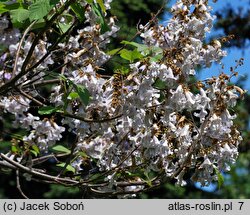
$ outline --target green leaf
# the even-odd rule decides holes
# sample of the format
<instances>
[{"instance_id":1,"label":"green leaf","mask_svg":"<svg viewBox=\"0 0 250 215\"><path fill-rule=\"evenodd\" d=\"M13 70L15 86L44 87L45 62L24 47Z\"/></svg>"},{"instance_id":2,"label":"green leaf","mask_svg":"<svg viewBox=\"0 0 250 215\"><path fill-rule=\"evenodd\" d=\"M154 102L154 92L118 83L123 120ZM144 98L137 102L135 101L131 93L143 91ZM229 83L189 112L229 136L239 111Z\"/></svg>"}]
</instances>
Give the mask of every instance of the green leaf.
<instances>
[{"instance_id":1,"label":"green leaf","mask_svg":"<svg viewBox=\"0 0 250 215\"><path fill-rule=\"evenodd\" d=\"M134 42L124 40L120 42L122 43L120 44L131 45L137 47L139 47L141 44Z\"/></svg>"},{"instance_id":2,"label":"green leaf","mask_svg":"<svg viewBox=\"0 0 250 215\"><path fill-rule=\"evenodd\" d=\"M151 62L156 62L162 59L163 58L163 54L160 54L150 57L150 62L153 63Z\"/></svg>"},{"instance_id":3,"label":"green leaf","mask_svg":"<svg viewBox=\"0 0 250 215\"><path fill-rule=\"evenodd\" d=\"M30 152L35 155L36 158L38 154L35 150L34 150L31 149Z\"/></svg>"},{"instance_id":4,"label":"green leaf","mask_svg":"<svg viewBox=\"0 0 250 215\"><path fill-rule=\"evenodd\" d=\"M224 177L223 176L217 168L218 167L214 167L214 169L218 178L218 188L220 189L224 183Z\"/></svg>"},{"instance_id":5,"label":"green leaf","mask_svg":"<svg viewBox=\"0 0 250 215\"><path fill-rule=\"evenodd\" d=\"M39 114L41 115L52 114L50 113L60 112L61 110L61 108L59 107L45 106L46 107L41 107L38 111Z\"/></svg>"},{"instance_id":6,"label":"green leaf","mask_svg":"<svg viewBox=\"0 0 250 215\"><path fill-rule=\"evenodd\" d=\"M57 6L55 5L61 1L59 0L51 0L49 1L51 6L52 7Z\"/></svg>"},{"instance_id":7,"label":"green leaf","mask_svg":"<svg viewBox=\"0 0 250 215\"><path fill-rule=\"evenodd\" d=\"M53 8L57 1L51 1L50 3L50 0L37 0L36 2L30 5L29 9L30 13L30 18L29 16L30 21L38 20L41 19L47 15L52 8Z\"/></svg>"},{"instance_id":8,"label":"green leaf","mask_svg":"<svg viewBox=\"0 0 250 215\"><path fill-rule=\"evenodd\" d=\"M11 4L10 3L6 4L7 3L0 3L0 14L8 11L14 10L20 8L20 3L15 3L15 2Z\"/></svg>"},{"instance_id":9,"label":"green leaf","mask_svg":"<svg viewBox=\"0 0 250 215\"><path fill-rule=\"evenodd\" d=\"M78 19L82 22L85 20L85 11L83 7L78 3L73 3L75 4L71 4L70 6L72 10L76 15Z\"/></svg>"},{"instance_id":10,"label":"green leaf","mask_svg":"<svg viewBox=\"0 0 250 215\"><path fill-rule=\"evenodd\" d=\"M124 40L120 43L126 45L130 45L136 47L138 51L144 55L148 55L150 53L149 48L150 47L144 44L140 44L135 42L132 42Z\"/></svg>"},{"instance_id":11,"label":"green leaf","mask_svg":"<svg viewBox=\"0 0 250 215\"><path fill-rule=\"evenodd\" d=\"M64 75L60 74L59 76L61 80L66 81L67 81L67 79Z\"/></svg>"},{"instance_id":12,"label":"green leaf","mask_svg":"<svg viewBox=\"0 0 250 215\"><path fill-rule=\"evenodd\" d=\"M128 75L130 71L129 68L122 67L120 70L120 74L124 75Z\"/></svg>"},{"instance_id":13,"label":"green leaf","mask_svg":"<svg viewBox=\"0 0 250 215\"><path fill-rule=\"evenodd\" d=\"M44 20L38 20L32 27L31 29L33 30L36 29L43 28L45 25L46 24Z\"/></svg>"},{"instance_id":14,"label":"green leaf","mask_svg":"<svg viewBox=\"0 0 250 215\"><path fill-rule=\"evenodd\" d=\"M91 98L89 91L83 86L78 84L78 85L73 83L71 80L64 78L66 77L61 76L61 78L67 82L72 86L73 86L74 89L80 98L80 100L81 100L83 104L87 106ZM70 95L74 97L76 96L73 92L73 94L70 93L68 97L67 95L67 99L71 98L69 97Z\"/></svg>"},{"instance_id":15,"label":"green leaf","mask_svg":"<svg viewBox=\"0 0 250 215\"><path fill-rule=\"evenodd\" d=\"M92 4L93 2L93 0L87 0L85 1L89 4Z\"/></svg>"},{"instance_id":16,"label":"green leaf","mask_svg":"<svg viewBox=\"0 0 250 215\"><path fill-rule=\"evenodd\" d=\"M21 8L17 8L19 9L12 10L11 9L10 14L12 22L13 23L22 23L29 18L29 11L25 9Z\"/></svg>"},{"instance_id":17,"label":"green leaf","mask_svg":"<svg viewBox=\"0 0 250 215\"><path fill-rule=\"evenodd\" d=\"M96 0L96 1L99 5L102 10L102 12L104 12L105 14L106 10L103 0Z\"/></svg>"},{"instance_id":18,"label":"green leaf","mask_svg":"<svg viewBox=\"0 0 250 215\"><path fill-rule=\"evenodd\" d=\"M147 45L134 42L131 42L129 41L124 40L120 43L126 45L130 45L136 47L139 52L143 55L145 56L151 54L157 55L158 54L162 54L163 52L162 48L154 46L149 46Z\"/></svg>"},{"instance_id":19,"label":"green leaf","mask_svg":"<svg viewBox=\"0 0 250 215\"><path fill-rule=\"evenodd\" d=\"M120 68L116 70L115 69L115 73L120 74L125 76L129 74L130 70L128 69L130 68L122 67Z\"/></svg>"},{"instance_id":20,"label":"green leaf","mask_svg":"<svg viewBox=\"0 0 250 215\"><path fill-rule=\"evenodd\" d=\"M162 90L166 89L167 85L166 82L165 82L158 78L158 80L157 78L153 85L153 87L155 87L157 89Z\"/></svg>"},{"instance_id":21,"label":"green leaf","mask_svg":"<svg viewBox=\"0 0 250 215\"><path fill-rule=\"evenodd\" d=\"M14 145L11 146L11 151L14 153L18 152L18 150L16 146Z\"/></svg>"},{"instance_id":22,"label":"green leaf","mask_svg":"<svg viewBox=\"0 0 250 215\"><path fill-rule=\"evenodd\" d=\"M131 63L135 60L138 59L142 59L143 57L143 55L135 49L136 50L131 51L126 49L124 49L120 51L120 56L124 59L130 61Z\"/></svg>"},{"instance_id":23,"label":"green leaf","mask_svg":"<svg viewBox=\"0 0 250 215\"><path fill-rule=\"evenodd\" d=\"M80 98L83 103L83 104L87 106L90 100L90 94L89 92L84 86L80 85L73 84L73 86Z\"/></svg>"},{"instance_id":24,"label":"green leaf","mask_svg":"<svg viewBox=\"0 0 250 215\"><path fill-rule=\"evenodd\" d=\"M81 151L77 153L79 154L79 155L84 158L89 158L89 156L83 151Z\"/></svg>"},{"instance_id":25,"label":"green leaf","mask_svg":"<svg viewBox=\"0 0 250 215\"><path fill-rule=\"evenodd\" d=\"M4 13L5 12L10 11L6 8L5 7L6 5L2 3L0 3L0 14Z\"/></svg>"},{"instance_id":26,"label":"green leaf","mask_svg":"<svg viewBox=\"0 0 250 215\"><path fill-rule=\"evenodd\" d=\"M58 25L62 33L65 33L71 26L71 24L59 23L58 24Z\"/></svg>"},{"instance_id":27,"label":"green leaf","mask_svg":"<svg viewBox=\"0 0 250 215\"><path fill-rule=\"evenodd\" d=\"M118 48L111 50L107 52L108 55L112 55L119 54L121 49L122 48Z\"/></svg>"},{"instance_id":28,"label":"green leaf","mask_svg":"<svg viewBox=\"0 0 250 215\"><path fill-rule=\"evenodd\" d=\"M93 3L92 6L93 12L98 16L98 20L97 21L101 26L101 34L105 33L105 32L110 30L110 29L105 20L105 18L103 14L102 10L99 4L97 4Z\"/></svg>"},{"instance_id":29,"label":"green leaf","mask_svg":"<svg viewBox=\"0 0 250 215\"><path fill-rule=\"evenodd\" d=\"M59 152L61 152L69 154L71 153L71 151L65 147L61 145L57 145L53 147L52 146L52 150Z\"/></svg>"},{"instance_id":30,"label":"green leaf","mask_svg":"<svg viewBox=\"0 0 250 215\"><path fill-rule=\"evenodd\" d=\"M32 145L31 149L32 147L32 150L29 150L33 152L36 157L40 152L40 150L37 145Z\"/></svg>"},{"instance_id":31,"label":"green leaf","mask_svg":"<svg viewBox=\"0 0 250 215\"><path fill-rule=\"evenodd\" d=\"M66 171L75 173L75 168L70 165L67 165L66 167ZM67 163L59 163L61 164L57 164L56 166L64 168L66 164Z\"/></svg>"},{"instance_id":32,"label":"green leaf","mask_svg":"<svg viewBox=\"0 0 250 215\"><path fill-rule=\"evenodd\" d=\"M72 92L68 95L67 99L72 100L79 98L79 94L76 92Z\"/></svg>"}]
</instances>

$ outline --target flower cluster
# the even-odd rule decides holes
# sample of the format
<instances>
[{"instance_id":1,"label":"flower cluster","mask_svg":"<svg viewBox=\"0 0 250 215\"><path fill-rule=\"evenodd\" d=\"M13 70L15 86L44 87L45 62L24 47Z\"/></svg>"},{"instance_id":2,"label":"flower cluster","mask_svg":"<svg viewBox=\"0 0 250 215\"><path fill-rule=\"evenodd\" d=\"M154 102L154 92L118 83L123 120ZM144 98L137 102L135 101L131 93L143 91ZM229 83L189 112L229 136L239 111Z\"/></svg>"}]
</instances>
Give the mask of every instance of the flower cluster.
<instances>
[{"instance_id":1,"label":"flower cluster","mask_svg":"<svg viewBox=\"0 0 250 215\"><path fill-rule=\"evenodd\" d=\"M173 16L164 27L154 20L143 26L138 26L144 49L140 51L140 58L136 61L131 60L126 74L118 72L109 77L109 71L104 75L106 62L113 59L106 51L106 46L119 29L116 25L113 16L103 26L92 4L82 3L85 8L85 16L84 27L80 28L56 45L56 48L51 51L50 30L39 39L31 54L30 49L35 39L32 33L23 41L11 42L7 54L13 63L13 69L10 73L6 68L0 68L0 92L4 92L7 82L6 73L10 74L10 83L17 75L24 74L14 83L14 87L5 95L1 94L1 107L7 112L14 114L15 118L13 125L20 126L28 132L22 140L31 145L37 145L42 155L49 152L49 147L62 140L64 132L72 133L78 137L73 149L71 166L87 180L96 171L103 173L105 185L101 185L92 192L115 193L127 193L141 191L148 186L142 182L149 173L174 178L178 184L185 185L184 176L192 171L192 180L205 186L217 179L217 172L228 171L238 156L237 148L242 138L233 121L237 116L230 111L236 104L237 99L241 98L244 92L239 87L230 85L231 75L222 74L205 81L193 80L197 67L208 67L214 62L218 62L227 54L221 48L221 41L215 40L208 44L204 44L204 39L212 27L213 17L207 0L179 0L172 8ZM40 92L44 83L53 84L49 89L49 97L44 99ZM41 118L38 114L46 107L54 107L53 111L47 113L50 117ZM105 8L110 9L110 0L105 0ZM63 23L66 19L62 13L58 19ZM53 69L55 73L49 73L53 65L63 65ZM149 179L154 184L160 177ZM1 23L8 24L5 19L1 17ZM41 107L37 113L36 105ZM26 62L28 56L30 62Z\"/></svg>"}]
</instances>

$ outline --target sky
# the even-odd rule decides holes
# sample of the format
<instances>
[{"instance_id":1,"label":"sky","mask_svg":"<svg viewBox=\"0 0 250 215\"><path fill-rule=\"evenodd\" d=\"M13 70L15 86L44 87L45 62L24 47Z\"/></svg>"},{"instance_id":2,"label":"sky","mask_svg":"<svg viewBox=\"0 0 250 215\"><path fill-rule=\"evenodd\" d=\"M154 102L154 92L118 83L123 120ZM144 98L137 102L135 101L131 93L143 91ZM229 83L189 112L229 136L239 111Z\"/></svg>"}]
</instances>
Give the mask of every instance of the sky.
<instances>
[{"instance_id":1,"label":"sky","mask_svg":"<svg viewBox=\"0 0 250 215\"><path fill-rule=\"evenodd\" d=\"M240 67L236 70L239 74L239 76L243 76L247 75L248 77L247 81L245 82L245 86L244 86L246 90L250 91L250 48L245 49L244 51L240 49L235 48L231 48L229 49L225 49L228 53L228 55L224 58L223 58L222 62L225 66L224 73L229 74L230 74L230 67L233 66L233 67L236 65L235 60L239 60L240 58L244 58L244 65ZM219 0L215 3L211 2L213 3L210 4L213 8L214 11L218 11L222 10L229 4L234 5L232 6L236 8L240 7L245 8L250 8L249 0ZM219 65L214 64L213 66L207 69L205 69L199 77L202 79L206 78L211 77L211 74L219 74L220 69L221 71L221 66ZM211 34L217 33L213 31L212 30Z\"/></svg>"},{"instance_id":2,"label":"sky","mask_svg":"<svg viewBox=\"0 0 250 215\"><path fill-rule=\"evenodd\" d=\"M232 67L236 66L236 65L235 61L241 59L239 58L244 58L244 65L240 67L236 70L239 74L239 76L237 77L244 76L242 77L247 76L249 77L245 83L244 88L250 92L250 47L243 51L243 50L235 48L225 49L223 49L227 51L228 55L221 60L224 65L223 73L230 74L230 67ZM246 8L250 8L249 0L219 0L215 3L214 4L212 0L209 0L210 5L213 9L212 13L215 13L217 11L223 10L228 4L231 5L235 8L241 7ZM209 68L205 68L207 69L202 70L202 72L198 74L198 78L201 80L205 80L207 78L218 75L222 70L221 71L221 66L215 63ZM210 37L214 35L218 35L220 32L213 29L212 29L211 33L206 36ZM168 19L169 15L165 15L166 19ZM172 0L171 2L172 4L176 1ZM234 81L238 80L237 79L237 78L233 80Z\"/></svg>"}]
</instances>

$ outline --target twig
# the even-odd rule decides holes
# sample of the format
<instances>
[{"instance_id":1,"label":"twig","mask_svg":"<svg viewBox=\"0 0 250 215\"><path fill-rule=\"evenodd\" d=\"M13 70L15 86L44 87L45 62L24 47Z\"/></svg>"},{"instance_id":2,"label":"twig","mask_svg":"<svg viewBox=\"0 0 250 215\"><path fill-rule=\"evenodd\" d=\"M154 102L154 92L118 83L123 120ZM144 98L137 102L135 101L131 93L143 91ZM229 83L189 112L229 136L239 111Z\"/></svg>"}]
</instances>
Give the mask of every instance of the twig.
<instances>
[{"instance_id":1,"label":"twig","mask_svg":"<svg viewBox=\"0 0 250 215\"><path fill-rule=\"evenodd\" d=\"M36 178L33 178L32 176L31 180L39 183L50 184L58 184L58 182L54 181L45 180ZM65 187L70 187L73 185L67 185L69 184L66 185L64 184Z\"/></svg>"},{"instance_id":2,"label":"twig","mask_svg":"<svg viewBox=\"0 0 250 215\"><path fill-rule=\"evenodd\" d=\"M67 156L70 154L68 153L64 153L62 154L58 154L56 155L52 154L48 155L33 159L32 160L33 165L37 165L47 161L48 159L53 158L57 160L57 157L62 157Z\"/></svg>"},{"instance_id":3,"label":"twig","mask_svg":"<svg viewBox=\"0 0 250 215\"><path fill-rule=\"evenodd\" d=\"M34 40L32 44L25 60L22 66L22 72L20 73L25 73L27 72L26 68L31 57L36 46L40 39L43 35L47 29L53 25L55 20L71 5L75 0L69 0L65 2L61 7L50 19L46 24L46 26L39 32L37 36Z\"/></svg>"},{"instance_id":4,"label":"twig","mask_svg":"<svg viewBox=\"0 0 250 215\"><path fill-rule=\"evenodd\" d=\"M16 72L16 70L18 59L20 52L22 44L25 38L25 37L29 31L36 22L37 21L33 21L24 32L24 33L19 43L16 56L14 65L12 73L12 77L14 77Z\"/></svg>"},{"instance_id":5,"label":"twig","mask_svg":"<svg viewBox=\"0 0 250 215\"><path fill-rule=\"evenodd\" d=\"M0 166L4 168L7 168L13 170L17 170L17 167L5 161L0 161ZM38 172L44 173L45 171L41 169L34 168L32 169ZM36 165L39 163L34 163L36 164L32 163L34 164L32 165Z\"/></svg>"},{"instance_id":6,"label":"twig","mask_svg":"<svg viewBox=\"0 0 250 215\"><path fill-rule=\"evenodd\" d=\"M118 182L115 184L117 187L121 187L136 186L149 186L147 182L143 181L135 181L133 182ZM151 186L157 185L161 182L160 181L156 181L155 180L151 181L152 185Z\"/></svg>"},{"instance_id":7,"label":"twig","mask_svg":"<svg viewBox=\"0 0 250 215\"><path fill-rule=\"evenodd\" d=\"M17 168L16 173L16 178L17 188L21 194L25 199L29 199L24 193L22 190L20 183L19 175L19 171Z\"/></svg>"},{"instance_id":8,"label":"twig","mask_svg":"<svg viewBox=\"0 0 250 215\"><path fill-rule=\"evenodd\" d=\"M2 159L8 162L13 165L20 170L21 170L35 176L46 179L50 181L55 181L59 183L69 183L74 185L78 185L80 183L77 181L65 178L61 178L38 172L31 168L26 167L15 161L9 158L5 155L2 153L0 154L2 158Z\"/></svg>"},{"instance_id":9,"label":"twig","mask_svg":"<svg viewBox=\"0 0 250 215\"><path fill-rule=\"evenodd\" d=\"M2 166L2 167L14 170L18 169L17 168L11 164L6 162L7 161L0 161L0 166Z\"/></svg>"},{"instance_id":10,"label":"twig","mask_svg":"<svg viewBox=\"0 0 250 215\"><path fill-rule=\"evenodd\" d=\"M18 88L18 90L20 93L20 94L34 102L40 106L45 106L45 104L44 104L35 98L25 92L20 88Z\"/></svg>"},{"instance_id":11,"label":"twig","mask_svg":"<svg viewBox=\"0 0 250 215\"><path fill-rule=\"evenodd\" d=\"M122 190L124 191L108 191L104 190L106 191L99 190L92 188L90 188L91 192L92 192L98 195L107 195L114 196L128 194L137 194L139 193L148 191L157 188L155 187L159 187L161 184L162 183L157 183L159 184L156 184L147 188L139 188L135 190L126 191Z\"/></svg>"},{"instance_id":12,"label":"twig","mask_svg":"<svg viewBox=\"0 0 250 215\"><path fill-rule=\"evenodd\" d=\"M64 39L66 35L70 32L77 22L76 20L67 31L61 35L59 39L51 46L48 49L47 53L37 62L32 66L26 70L26 72L31 71L33 70L43 62L51 53L56 47L58 44L59 43Z\"/></svg>"}]
</instances>

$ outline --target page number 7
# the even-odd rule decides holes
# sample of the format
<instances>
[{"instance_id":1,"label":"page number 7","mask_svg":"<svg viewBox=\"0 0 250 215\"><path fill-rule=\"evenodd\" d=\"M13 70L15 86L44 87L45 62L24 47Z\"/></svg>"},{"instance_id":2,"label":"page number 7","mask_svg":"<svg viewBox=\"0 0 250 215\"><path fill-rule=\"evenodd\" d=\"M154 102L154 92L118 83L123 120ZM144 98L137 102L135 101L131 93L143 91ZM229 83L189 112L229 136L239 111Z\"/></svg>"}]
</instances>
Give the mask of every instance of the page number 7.
<instances>
[{"instance_id":1,"label":"page number 7","mask_svg":"<svg viewBox=\"0 0 250 215\"><path fill-rule=\"evenodd\" d=\"M244 203L245 202L238 202L240 205L239 210L241 210Z\"/></svg>"}]
</instances>

